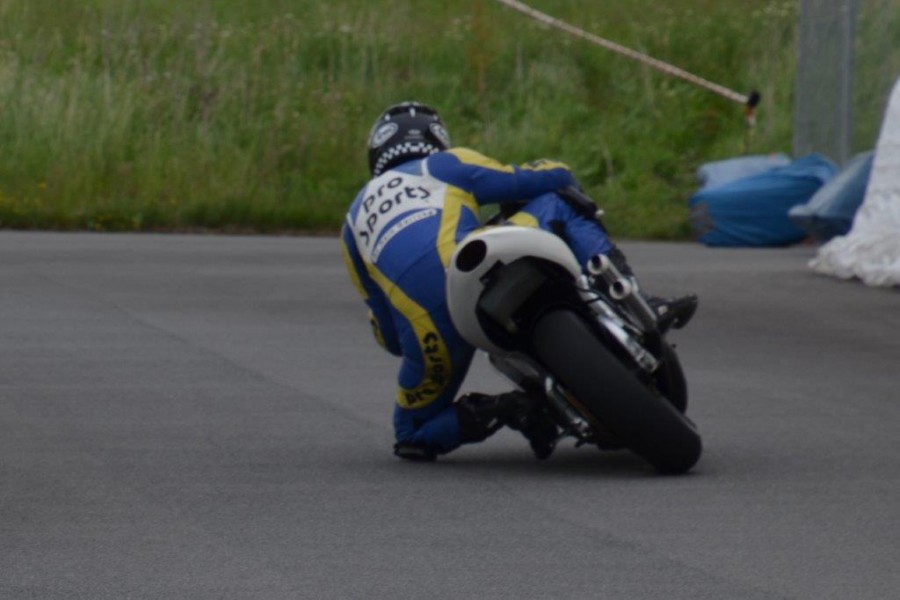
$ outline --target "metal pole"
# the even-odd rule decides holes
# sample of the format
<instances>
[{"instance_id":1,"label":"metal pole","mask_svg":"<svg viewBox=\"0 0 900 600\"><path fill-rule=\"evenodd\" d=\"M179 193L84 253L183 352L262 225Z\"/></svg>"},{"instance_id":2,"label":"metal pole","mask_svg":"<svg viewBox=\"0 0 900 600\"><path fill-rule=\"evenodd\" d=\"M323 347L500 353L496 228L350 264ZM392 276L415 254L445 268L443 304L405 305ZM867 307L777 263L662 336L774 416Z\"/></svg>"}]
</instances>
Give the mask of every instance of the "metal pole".
<instances>
[{"instance_id":1,"label":"metal pole","mask_svg":"<svg viewBox=\"0 0 900 600\"><path fill-rule=\"evenodd\" d=\"M854 52L856 9L857 0L843 0L841 7L841 31L840 76L839 80L840 90L838 109L839 113L837 123L837 142L838 154L837 159L842 165L846 164L850 157L853 133L853 98L854 68Z\"/></svg>"}]
</instances>

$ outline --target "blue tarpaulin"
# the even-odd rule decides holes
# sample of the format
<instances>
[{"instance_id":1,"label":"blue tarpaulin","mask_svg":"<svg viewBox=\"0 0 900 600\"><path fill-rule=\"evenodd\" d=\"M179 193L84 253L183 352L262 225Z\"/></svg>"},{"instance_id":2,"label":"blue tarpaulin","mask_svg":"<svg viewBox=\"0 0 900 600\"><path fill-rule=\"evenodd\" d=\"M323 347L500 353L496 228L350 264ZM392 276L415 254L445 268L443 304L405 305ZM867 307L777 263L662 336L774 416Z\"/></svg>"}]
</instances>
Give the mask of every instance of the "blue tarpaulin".
<instances>
[{"instance_id":1,"label":"blue tarpaulin","mask_svg":"<svg viewBox=\"0 0 900 600\"><path fill-rule=\"evenodd\" d=\"M785 153L773 153L738 157L705 163L697 171L697 177L702 188L712 188L751 176L760 174L778 167L788 166L792 161Z\"/></svg>"},{"instance_id":2,"label":"blue tarpaulin","mask_svg":"<svg viewBox=\"0 0 900 600\"><path fill-rule=\"evenodd\" d=\"M789 212L790 220L813 236L817 241L824 242L838 235L844 235L849 232L856 213L864 199L874 159L874 152L867 152L858 155L836 176L815 193L807 203L793 207Z\"/></svg>"},{"instance_id":3,"label":"blue tarpaulin","mask_svg":"<svg viewBox=\"0 0 900 600\"><path fill-rule=\"evenodd\" d=\"M782 166L771 168L760 173L699 190L689 201L691 221L695 235L700 242L712 246L781 246L799 242L807 236L807 232L793 223L787 215L792 207L808 202L817 191L834 176L838 169L836 165L822 155L812 154Z\"/></svg>"}]
</instances>

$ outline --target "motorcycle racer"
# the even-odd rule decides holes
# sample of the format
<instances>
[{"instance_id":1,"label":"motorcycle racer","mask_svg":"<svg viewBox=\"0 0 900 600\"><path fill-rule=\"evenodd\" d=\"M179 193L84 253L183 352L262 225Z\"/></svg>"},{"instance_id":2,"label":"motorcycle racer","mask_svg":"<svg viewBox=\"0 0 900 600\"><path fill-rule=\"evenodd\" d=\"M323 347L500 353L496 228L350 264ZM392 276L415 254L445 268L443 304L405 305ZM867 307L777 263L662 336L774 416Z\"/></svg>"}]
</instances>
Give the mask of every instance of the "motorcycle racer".
<instances>
[{"instance_id":1,"label":"motorcycle racer","mask_svg":"<svg viewBox=\"0 0 900 600\"><path fill-rule=\"evenodd\" d=\"M626 273L631 273L621 252L596 220L588 219L557 191L577 184L566 164L544 160L522 165L506 165L468 148L453 147L443 121L433 108L417 102L405 102L387 108L375 122L368 139L368 159L372 179L362 188L349 208L341 234L343 255L350 277L367 306L375 340L386 350L401 359L393 418L396 456L413 460L432 460L465 444L483 441L505 425L525 435L536 457L542 460L552 454L557 437L556 427L530 395L517 391L496 395L469 393L456 398L474 356L474 348L457 333L447 310L445 272L456 246L466 235L481 227L480 207L490 204L505 205L509 223L540 227L563 237L583 266L593 255L606 254ZM696 305L682 302L656 302L679 327L689 319Z\"/></svg>"}]
</instances>

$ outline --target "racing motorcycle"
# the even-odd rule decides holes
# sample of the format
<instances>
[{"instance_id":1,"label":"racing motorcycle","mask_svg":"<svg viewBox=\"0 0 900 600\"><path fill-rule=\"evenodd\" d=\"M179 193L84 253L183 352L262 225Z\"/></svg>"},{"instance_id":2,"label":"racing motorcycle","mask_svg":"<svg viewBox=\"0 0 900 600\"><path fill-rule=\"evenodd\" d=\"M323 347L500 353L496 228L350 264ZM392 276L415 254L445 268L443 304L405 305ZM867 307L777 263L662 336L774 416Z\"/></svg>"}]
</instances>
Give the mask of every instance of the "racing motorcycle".
<instances>
[{"instance_id":1,"label":"racing motorcycle","mask_svg":"<svg viewBox=\"0 0 900 600\"><path fill-rule=\"evenodd\" d=\"M658 325L656 314L639 292L633 279L624 276L606 256L598 255L590 260L585 273L569 248L558 236L536 228L507 225L474 231L459 244L448 267L448 304L452 320L464 339L488 353L490 364L523 390L543 397L545 412L557 423L563 437L574 437L577 445L592 444L603 450L628 448L663 474L685 473L697 463L702 451L702 440L694 424L686 417L687 385L678 357Z\"/></svg>"}]
</instances>

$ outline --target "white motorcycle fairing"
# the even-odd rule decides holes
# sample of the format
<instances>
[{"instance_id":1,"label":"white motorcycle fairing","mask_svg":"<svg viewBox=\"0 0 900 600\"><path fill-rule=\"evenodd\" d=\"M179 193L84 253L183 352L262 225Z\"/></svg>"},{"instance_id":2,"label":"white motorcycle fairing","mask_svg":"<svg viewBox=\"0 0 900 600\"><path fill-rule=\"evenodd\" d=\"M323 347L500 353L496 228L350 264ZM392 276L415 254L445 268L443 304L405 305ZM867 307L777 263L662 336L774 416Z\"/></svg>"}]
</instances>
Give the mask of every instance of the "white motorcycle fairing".
<instances>
[{"instance_id":1,"label":"white motorcycle fairing","mask_svg":"<svg viewBox=\"0 0 900 600\"><path fill-rule=\"evenodd\" d=\"M562 266L576 279L582 275L581 267L571 250L559 237L540 229L517 226L499 226L474 231L459 244L450 261L447 276L447 294L449 311L453 323L464 339L475 346L489 352L502 353L503 349L497 346L483 329L477 318L476 306L485 287L484 276L499 263L507 264L524 257L541 258Z\"/></svg>"}]
</instances>

